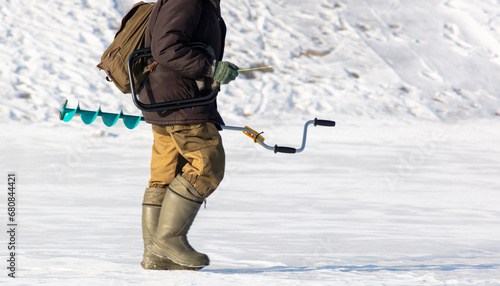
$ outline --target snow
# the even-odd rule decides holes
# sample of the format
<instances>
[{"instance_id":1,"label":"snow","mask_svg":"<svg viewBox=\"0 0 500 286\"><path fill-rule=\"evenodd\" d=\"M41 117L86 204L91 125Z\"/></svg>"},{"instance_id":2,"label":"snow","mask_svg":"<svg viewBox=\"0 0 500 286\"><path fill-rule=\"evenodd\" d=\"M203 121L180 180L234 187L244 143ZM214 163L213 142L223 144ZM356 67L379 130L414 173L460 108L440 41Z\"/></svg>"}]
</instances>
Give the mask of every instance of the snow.
<instances>
[{"instance_id":1,"label":"snow","mask_svg":"<svg viewBox=\"0 0 500 286\"><path fill-rule=\"evenodd\" d=\"M139 115L130 99L104 80L104 75L95 68L120 23L121 18L135 1L89 0L46 1L0 0L0 69L2 97L0 104L0 170L5 179L10 171L17 174L18 223L16 280L7 276L6 261L0 274L0 283L19 285L330 285L500 285L500 180L500 105L498 93L500 7L492 0L401 1L387 0L247 1L223 1L223 14L229 28L225 58L242 68L272 64L273 72L244 73L219 94L219 109L228 125L249 126L264 133L267 144L300 147L303 123L315 117L337 121L337 127L311 127L305 152L296 155L272 154L236 131L222 131L227 158L226 177L218 190L208 199L207 208L201 210L188 236L193 246L211 257L211 265L199 272L141 270L142 248L140 216L143 191L147 184L152 136L149 125L142 123L134 130L127 130L121 122L109 129L98 119L91 125L84 125L78 117L67 123L58 120L58 111L66 97L71 105L95 111L101 103L103 111ZM2 260L7 261L7 184L4 178L4 191L0 192L2 232L0 243Z\"/></svg>"}]
</instances>

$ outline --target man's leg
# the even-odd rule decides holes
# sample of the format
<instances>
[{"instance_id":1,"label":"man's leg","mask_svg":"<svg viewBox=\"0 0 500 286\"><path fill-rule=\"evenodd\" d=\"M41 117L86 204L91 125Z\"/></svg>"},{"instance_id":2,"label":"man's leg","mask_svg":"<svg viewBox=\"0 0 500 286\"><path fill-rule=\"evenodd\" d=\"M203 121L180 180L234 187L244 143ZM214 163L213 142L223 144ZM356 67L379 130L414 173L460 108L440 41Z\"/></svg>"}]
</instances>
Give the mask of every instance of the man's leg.
<instances>
[{"instance_id":1,"label":"man's leg","mask_svg":"<svg viewBox=\"0 0 500 286\"><path fill-rule=\"evenodd\" d=\"M153 125L153 129L154 141L152 149L151 168L151 178L149 182L149 186L145 191L142 206L142 228L144 247L144 254L142 266L146 268L147 258L151 255L146 248L157 228L161 208L168 186L174 179L180 169L185 163L185 161L178 153L171 137L169 133L161 131L165 128ZM179 164L181 158L184 160Z\"/></svg>"},{"instance_id":2,"label":"man's leg","mask_svg":"<svg viewBox=\"0 0 500 286\"><path fill-rule=\"evenodd\" d=\"M186 235L204 199L214 191L222 180L224 172L225 158L220 135L212 123L192 125L183 125L166 127L166 131L172 135L177 151L189 162L184 166L182 175L179 175L170 183L163 202L156 231L148 247L153 255L147 258L151 269L181 269L198 270L209 264L209 260L207 256L194 250L187 241Z\"/></svg>"},{"instance_id":3,"label":"man's leg","mask_svg":"<svg viewBox=\"0 0 500 286\"><path fill-rule=\"evenodd\" d=\"M166 131L166 126L153 125L152 130L153 128L154 142L152 147L151 168L151 178L149 182L149 187L156 187L165 188L172 182L177 174L176 173L180 157L173 139L170 133Z\"/></svg>"},{"instance_id":4,"label":"man's leg","mask_svg":"<svg viewBox=\"0 0 500 286\"><path fill-rule=\"evenodd\" d=\"M178 152L188 161L183 168L182 176L195 188L202 197L206 198L214 192L224 177L225 159L225 154L220 134L214 124L210 123L203 123L205 124L195 125L190 129L182 129L171 133Z\"/></svg>"}]
</instances>

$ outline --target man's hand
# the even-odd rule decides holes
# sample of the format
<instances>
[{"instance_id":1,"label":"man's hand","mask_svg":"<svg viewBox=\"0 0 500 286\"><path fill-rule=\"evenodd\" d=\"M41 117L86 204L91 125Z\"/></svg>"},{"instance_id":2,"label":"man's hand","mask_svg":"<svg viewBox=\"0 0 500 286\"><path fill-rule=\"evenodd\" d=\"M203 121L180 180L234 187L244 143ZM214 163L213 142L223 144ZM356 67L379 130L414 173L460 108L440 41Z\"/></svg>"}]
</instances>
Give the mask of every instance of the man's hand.
<instances>
[{"instance_id":1,"label":"man's hand","mask_svg":"<svg viewBox=\"0 0 500 286\"><path fill-rule=\"evenodd\" d=\"M216 81L221 83L222 84L227 84L235 79L238 75L239 74L237 70L239 69L237 66L229 62L225 61L217 61L215 65L215 70L213 78Z\"/></svg>"}]
</instances>

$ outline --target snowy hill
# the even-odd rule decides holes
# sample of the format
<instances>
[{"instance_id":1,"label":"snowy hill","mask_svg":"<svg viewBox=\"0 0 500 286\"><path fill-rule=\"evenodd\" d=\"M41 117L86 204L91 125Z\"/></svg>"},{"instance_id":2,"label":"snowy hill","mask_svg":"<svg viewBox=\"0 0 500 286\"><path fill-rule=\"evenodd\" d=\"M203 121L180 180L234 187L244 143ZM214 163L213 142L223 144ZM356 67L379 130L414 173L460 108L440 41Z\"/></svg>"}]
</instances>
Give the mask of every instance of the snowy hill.
<instances>
[{"instance_id":1,"label":"snowy hill","mask_svg":"<svg viewBox=\"0 0 500 286\"><path fill-rule=\"evenodd\" d=\"M227 155L227 172L223 184L200 213L189 236L193 246L211 257L212 265L197 273L143 271L139 265L142 253L140 226L140 205L149 174L151 139L150 127L143 123L131 132L120 123L109 129L99 120L87 127L77 117L68 123L59 122L58 111L66 98L73 108L79 102L82 108L139 114L128 95L120 94L95 67L126 13L136 0L0 0L0 91L0 176L15 172L18 177L18 218L19 222L18 279L13 280L1 271L0 283L67 285L336 285L500 285L500 185L497 174L500 169L500 80L500 4L495 0L400 1L396 0L261 0L222 0L223 16L229 29L225 58L243 68L272 64L273 71L244 73L234 82L224 87L218 98L219 109L228 125L249 125L265 132L266 140L287 145L299 145L303 122L316 117L334 120L339 124L333 129L318 127L311 130L306 152L289 156L272 154L231 130L222 132ZM3 233L0 243L2 260L7 260L7 186L1 194Z\"/></svg>"},{"instance_id":2,"label":"snowy hill","mask_svg":"<svg viewBox=\"0 0 500 286\"><path fill-rule=\"evenodd\" d=\"M235 62L241 67L260 65L273 65L274 73L253 73L229 86L220 97L221 112L229 116L268 116L272 118L283 112L297 116L334 115L338 116L442 119L498 116L500 110L497 75L500 68L500 47L497 15L500 8L489 1L444 1L402 4L398 1L342 1L320 0L305 4L301 1L242 1L237 3L226 2L223 11L229 27L228 44L226 59ZM128 96L120 95L95 67L102 52L110 42L122 16L135 1L52 1L41 3L22 0L14 2L5 0L0 11L3 22L1 29L2 89L4 93L0 114L3 122L12 120L37 121L53 120L62 101L66 98L94 107L102 102L104 108L113 110L123 105L131 112L135 111Z\"/></svg>"}]
</instances>

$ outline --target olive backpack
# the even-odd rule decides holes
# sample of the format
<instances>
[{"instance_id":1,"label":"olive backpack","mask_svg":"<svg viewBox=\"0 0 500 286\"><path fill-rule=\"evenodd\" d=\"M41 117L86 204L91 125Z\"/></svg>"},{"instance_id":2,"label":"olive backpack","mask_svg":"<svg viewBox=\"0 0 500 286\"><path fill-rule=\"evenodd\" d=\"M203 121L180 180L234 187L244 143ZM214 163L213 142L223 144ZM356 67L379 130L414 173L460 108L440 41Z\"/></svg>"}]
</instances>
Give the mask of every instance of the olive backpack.
<instances>
[{"instance_id":1,"label":"olive backpack","mask_svg":"<svg viewBox=\"0 0 500 286\"><path fill-rule=\"evenodd\" d=\"M97 65L97 69L106 71L106 80L114 83L121 92L126 94L131 92L128 70L128 60L132 52L138 49L143 48L144 44L144 34L150 15L155 3L137 2L122 20L121 25L115 36L113 41L101 57L101 62ZM132 72L134 76L135 87L139 87L141 83L147 75L149 71L153 69L155 65L147 66L145 60L136 61L132 66Z\"/></svg>"}]
</instances>

